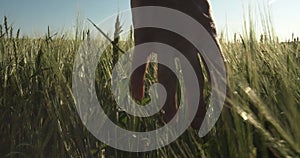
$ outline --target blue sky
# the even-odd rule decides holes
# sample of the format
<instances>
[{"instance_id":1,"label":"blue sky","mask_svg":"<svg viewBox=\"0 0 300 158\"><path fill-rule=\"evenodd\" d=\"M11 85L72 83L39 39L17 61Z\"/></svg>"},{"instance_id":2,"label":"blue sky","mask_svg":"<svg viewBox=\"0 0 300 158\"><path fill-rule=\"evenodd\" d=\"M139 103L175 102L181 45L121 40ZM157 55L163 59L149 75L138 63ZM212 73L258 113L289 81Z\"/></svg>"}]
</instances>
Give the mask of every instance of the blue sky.
<instances>
[{"instance_id":1,"label":"blue sky","mask_svg":"<svg viewBox=\"0 0 300 158\"><path fill-rule=\"evenodd\" d=\"M34 36L38 36L46 32L48 24L52 30L61 32L74 30L76 23L76 18L79 14L79 19L83 20L89 18L97 22L99 22L109 16L117 12L118 10L129 9L130 0L91 0L87 1L81 0L30 0L23 1L15 0L1 0L0 11L0 17L6 15L15 28L21 28L21 32L24 34ZM300 20L299 16L300 0L211 0L214 18L219 32L223 30L227 30L229 36L232 36L233 32L242 33L243 15L244 10L243 5L246 9L249 1L254 2L253 7L258 6L256 4L262 1L266 1L271 10L275 31L282 41L283 40L288 39L294 31L296 36L300 36Z\"/></svg>"}]
</instances>

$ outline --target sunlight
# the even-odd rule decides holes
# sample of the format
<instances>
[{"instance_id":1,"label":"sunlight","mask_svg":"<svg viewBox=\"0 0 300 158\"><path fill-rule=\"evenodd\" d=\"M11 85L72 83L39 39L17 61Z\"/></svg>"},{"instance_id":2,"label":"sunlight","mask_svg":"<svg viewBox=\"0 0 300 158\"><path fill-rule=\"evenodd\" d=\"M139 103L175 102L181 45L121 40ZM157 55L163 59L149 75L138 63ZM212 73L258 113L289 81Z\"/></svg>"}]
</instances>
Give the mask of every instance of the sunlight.
<instances>
[{"instance_id":1,"label":"sunlight","mask_svg":"<svg viewBox=\"0 0 300 158\"><path fill-rule=\"evenodd\" d=\"M268 5L271 5L277 1L278 0L269 0Z\"/></svg>"}]
</instances>

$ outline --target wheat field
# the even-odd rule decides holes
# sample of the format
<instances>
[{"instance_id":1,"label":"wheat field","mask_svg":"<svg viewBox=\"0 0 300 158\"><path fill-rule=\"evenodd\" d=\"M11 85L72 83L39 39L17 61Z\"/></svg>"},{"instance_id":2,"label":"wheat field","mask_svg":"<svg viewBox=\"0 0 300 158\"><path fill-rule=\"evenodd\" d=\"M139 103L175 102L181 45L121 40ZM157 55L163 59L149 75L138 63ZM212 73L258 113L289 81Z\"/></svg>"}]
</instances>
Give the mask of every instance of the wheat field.
<instances>
[{"instance_id":1,"label":"wheat field","mask_svg":"<svg viewBox=\"0 0 300 158\"><path fill-rule=\"evenodd\" d=\"M0 86L0 157L125 157L143 157L147 158L166 157L190 158L195 157L253 158L258 157L266 158L271 157L300 157L300 127L298 122L300 115L300 43L296 38L286 42L279 42L272 32L272 28L265 27L271 33L257 37L255 29L251 23L251 19L245 22L248 27L243 34L235 36L233 41L226 40L224 34L220 33L220 43L227 62L228 80L228 97L220 118L211 132L203 138L199 138L195 130L189 129L175 141L166 147L154 151L143 153L132 153L116 150L98 141L83 125L76 111L71 87L74 58L82 41L89 37L89 30L81 30L77 32L75 38L67 38L65 34L58 34L54 36L49 27L45 36L35 39L20 35L20 30L14 30L5 16L3 22L0 26ZM157 118L142 119L130 116L119 110L109 91L111 87L106 85L110 77L114 59L113 51L119 51L110 46L100 60L96 71L97 77L95 81L98 97L103 106L109 118L119 126L128 129L139 131L151 130L156 127L159 122ZM133 40L130 35L127 40L119 43L119 47L125 50L133 46ZM151 83L156 80L148 73L147 78L147 83Z\"/></svg>"}]
</instances>

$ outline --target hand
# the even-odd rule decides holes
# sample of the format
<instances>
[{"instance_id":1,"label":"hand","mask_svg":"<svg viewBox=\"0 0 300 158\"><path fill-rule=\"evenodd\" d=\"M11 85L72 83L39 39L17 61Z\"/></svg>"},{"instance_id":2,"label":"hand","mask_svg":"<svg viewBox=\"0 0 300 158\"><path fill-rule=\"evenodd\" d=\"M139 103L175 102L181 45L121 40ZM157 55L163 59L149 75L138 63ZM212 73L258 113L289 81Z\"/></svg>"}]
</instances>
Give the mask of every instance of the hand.
<instances>
[{"instance_id":1,"label":"hand","mask_svg":"<svg viewBox=\"0 0 300 158\"><path fill-rule=\"evenodd\" d=\"M136 69L131 75L130 80L130 91L131 95L135 100L142 101L143 97L144 99L145 88L144 83L145 75L147 67L147 64L144 64Z\"/></svg>"}]
</instances>

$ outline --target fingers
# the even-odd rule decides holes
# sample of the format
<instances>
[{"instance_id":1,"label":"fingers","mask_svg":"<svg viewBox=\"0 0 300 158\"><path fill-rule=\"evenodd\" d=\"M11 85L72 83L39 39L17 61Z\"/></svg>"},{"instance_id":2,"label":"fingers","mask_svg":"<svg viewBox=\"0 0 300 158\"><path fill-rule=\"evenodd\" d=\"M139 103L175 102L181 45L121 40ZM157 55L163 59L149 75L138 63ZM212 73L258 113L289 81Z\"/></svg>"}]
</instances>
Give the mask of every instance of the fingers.
<instances>
[{"instance_id":1,"label":"fingers","mask_svg":"<svg viewBox=\"0 0 300 158\"><path fill-rule=\"evenodd\" d=\"M148 64L143 64L143 65L139 67L135 70L133 72L130 78L130 88L131 96L136 100L140 101L144 98L145 88L144 83L145 75L147 67Z\"/></svg>"}]
</instances>

